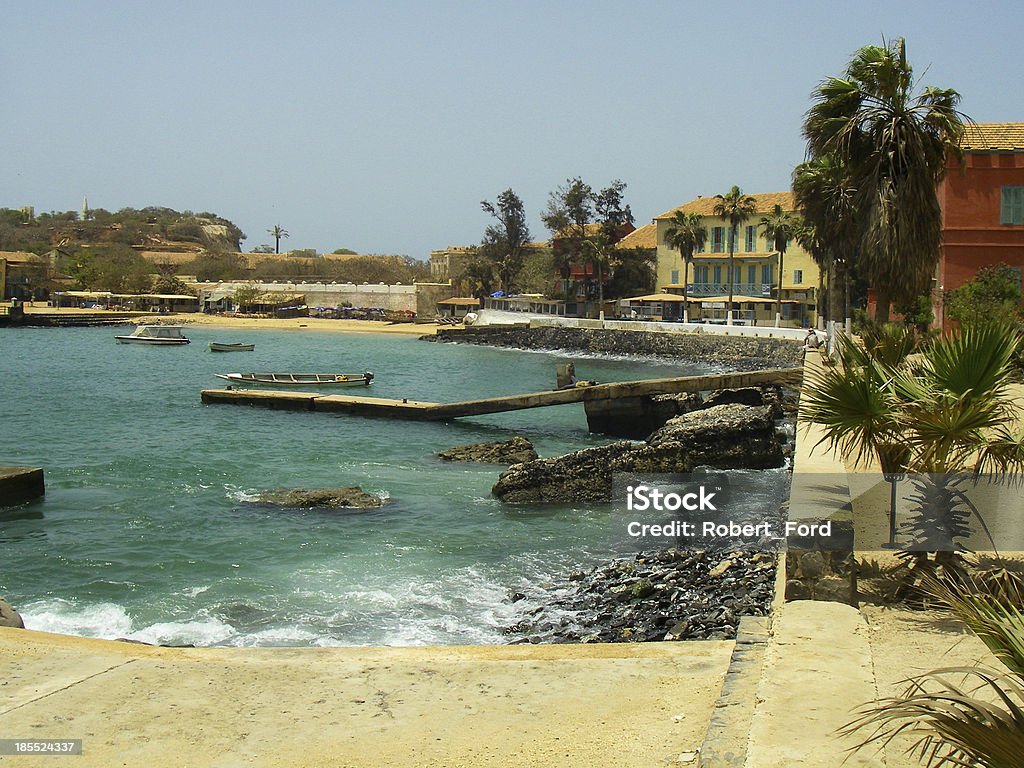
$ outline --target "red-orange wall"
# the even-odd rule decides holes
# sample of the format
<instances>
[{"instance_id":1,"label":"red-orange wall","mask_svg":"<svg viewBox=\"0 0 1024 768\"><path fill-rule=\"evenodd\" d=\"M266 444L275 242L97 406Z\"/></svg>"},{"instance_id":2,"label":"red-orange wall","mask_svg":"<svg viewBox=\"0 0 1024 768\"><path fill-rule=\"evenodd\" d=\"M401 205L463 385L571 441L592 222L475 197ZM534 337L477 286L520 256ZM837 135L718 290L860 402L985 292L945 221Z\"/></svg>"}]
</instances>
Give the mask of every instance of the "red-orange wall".
<instances>
[{"instance_id":1,"label":"red-orange wall","mask_svg":"<svg viewBox=\"0 0 1024 768\"><path fill-rule=\"evenodd\" d=\"M942 244L940 250L939 285L942 291L949 291L972 279L980 267L1003 263L1024 269L1024 226L1002 225L1000 221L1001 186L1024 186L1024 152L967 152L963 168L952 159L938 190L938 198L943 211Z\"/></svg>"}]
</instances>

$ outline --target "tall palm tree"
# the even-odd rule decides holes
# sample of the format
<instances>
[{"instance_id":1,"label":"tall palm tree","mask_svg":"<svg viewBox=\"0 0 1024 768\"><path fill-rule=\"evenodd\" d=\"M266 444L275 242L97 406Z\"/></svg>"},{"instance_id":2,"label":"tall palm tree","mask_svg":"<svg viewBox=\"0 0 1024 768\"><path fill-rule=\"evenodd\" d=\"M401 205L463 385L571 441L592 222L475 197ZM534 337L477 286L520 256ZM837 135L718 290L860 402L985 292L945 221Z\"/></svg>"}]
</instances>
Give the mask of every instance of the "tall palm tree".
<instances>
[{"instance_id":1,"label":"tall palm tree","mask_svg":"<svg viewBox=\"0 0 1024 768\"><path fill-rule=\"evenodd\" d=\"M948 156L962 157L959 147L967 117L957 110L961 96L954 90L928 87L917 93L903 38L897 38L893 43L861 48L850 62L843 77L826 78L813 93L816 102L806 114L803 130L811 160L831 153L848 165L864 219L860 257L878 294L877 320L887 320L891 302L911 303L927 292L938 261L941 217L935 186L944 174Z\"/></svg>"},{"instance_id":2,"label":"tall palm tree","mask_svg":"<svg viewBox=\"0 0 1024 768\"><path fill-rule=\"evenodd\" d=\"M796 238L812 256L820 268L829 270L830 284L837 280L834 270L839 272L838 280L842 283L842 318L850 317L850 281L860 245L861 230L856 189L852 183L849 166L833 154L826 154L796 166L793 175L793 190L796 203L809 227ZM839 302L835 300L838 292L832 287L831 306L838 309ZM839 317L839 312L829 311L830 318Z\"/></svg>"},{"instance_id":3,"label":"tall palm tree","mask_svg":"<svg viewBox=\"0 0 1024 768\"><path fill-rule=\"evenodd\" d=\"M694 213L688 214L678 209L669 221L669 227L665 234L665 243L671 248L678 250L684 263L683 292L683 299L684 322L688 322L688 288L689 268L694 252L703 248L707 237L707 231L703 223L703 218L698 214Z\"/></svg>"},{"instance_id":4,"label":"tall palm tree","mask_svg":"<svg viewBox=\"0 0 1024 768\"><path fill-rule=\"evenodd\" d=\"M729 223L729 260L728 273L729 291L727 313L727 324L732 326L733 320L734 270L734 256L736 236L738 225L747 218L756 213L756 202L753 197L745 195L739 187L734 185L726 195L715 195L716 202L713 209L713 213Z\"/></svg>"},{"instance_id":5,"label":"tall palm tree","mask_svg":"<svg viewBox=\"0 0 1024 768\"><path fill-rule=\"evenodd\" d=\"M278 224L266 231L275 239L275 255L280 253L279 245L282 238L287 238L291 235Z\"/></svg>"},{"instance_id":6,"label":"tall palm tree","mask_svg":"<svg viewBox=\"0 0 1024 768\"><path fill-rule=\"evenodd\" d=\"M779 273L776 312L776 326L780 323L784 267L784 258L788 243L794 238L801 229L802 223L798 217L784 211L781 205L776 204L770 214L762 217L760 223L767 241L775 250L779 251Z\"/></svg>"}]
</instances>

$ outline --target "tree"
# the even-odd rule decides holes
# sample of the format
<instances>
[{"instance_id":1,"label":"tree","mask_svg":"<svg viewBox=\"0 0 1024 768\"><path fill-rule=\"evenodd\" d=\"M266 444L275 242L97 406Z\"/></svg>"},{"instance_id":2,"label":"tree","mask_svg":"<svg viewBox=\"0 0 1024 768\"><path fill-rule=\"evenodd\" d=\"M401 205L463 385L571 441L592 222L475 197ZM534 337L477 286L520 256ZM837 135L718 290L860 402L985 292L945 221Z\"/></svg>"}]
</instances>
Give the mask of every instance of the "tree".
<instances>
[{"instance_id":1,"label":"tree","mask_svg":"<svg viewBox=\"0 0 1024 768\"><path fill-rule=\"evenodd\" d=\"M246 308L250 308L258 304L264 297L264 293L257 285L244 285L236 288L232 295L232 301L237 311L241 311Z\"/></svg>"},{"instance_id":2,"label":"tree","mask_svg":"<svg viewBox=\"0 0 1024 768\"><path fill-rule=\"evenodd\" d=\"M542 215L542 220L553 236L552 244L556 266L564 278L569 278L572 265L583 260L588 224L592 221L593 211L592 199L594 191L578 177L569 180L550 194L547 207Z\"/></svg>"},{"instance_id":3,"label":"tree","mask_svg":"<svg viewBox=\"0 0 1024 768\"><path fill-rule=\"evenodd\" d=\"M678 250L684 264L683 288L684 308L684 322L688 321L688 291L689 269L694 252L701 250L706 242L707 232L701 216L695 213L687 214L680 210L676 210L669 222L669 227L666 231L665 238L666 245L673 249Z\"/></svg>"},{"instance_id":4,"label":"tree","mask_svg":"<svg viewBox=\"0 0 1024 768\"><path fill-rule=\"evenodd\" d=\"M756 202L753 197L744 195L739 187L734 185L726 195L716 195L713 213L729 223L729 257L728 276L729 290L727 312L727 325L733 325L734 269L734 256L737 227L743 221L756 213Z\"/></svg>"},{"instance_id":5,"label":"tree","mask_svg":"<svg viewBox=\"0 0 1024 768\"><path fill-rule=\"evenodd\" d=\"M803 130L811 160L830 154L849 167L852 184L857 191L857 206L864 218L859 255L878 297L876 320L887 321L891 302L911 303L928 290L938 261L941 218L935 187L944 174L948 156L961 157L960 145L966 117L956 109L961 98L955 90L928 87L916 94L912 68L907 60L903 37L887 45L862 47L854 56L842 77L826 78L813 93L816 102L806 114Z\"/></svg>"},{"instance_id":6,"label":"tree","mask_svg":"<svg viewBox=\"0 0 1024 768\"><path fill-rule=\"evenodd\" d=\"M532 238L527 222L524 206L520 198L509 188L500 194L494 204L486 200L481 202L482 209L496 219L497 223L489 225L485 231L480 250L495 262L496 270L501 288L508 293L513 289L513 281L523 266L524 249Z\"/></svg>"},{"instance_id":7,"label":"tree","mask_svg":"<svg viewBox=\"0 0 1024 768\"><path fill-rule=\"evenodd\" d=\"M589 239L591 255L591 261L595 268L597 278L599 310L603 318L604 302L604 275L613 269L614 246L624 235L626 228L633 224L633 217L630 206L624 203L623 197L626 185L622 180L614 180L610 185L592 196L593 203L598 225L598 232Z\"/></svg>"},{"instance_id":8,"label":"tree","mask_svg":"<svg viewBox=\"0 0 1024 768\"><path fill-rule=\"evenodd\" d=\"M793 175L793 190L796 203L802 214L806 226L797 236L798 242L807 250L818 265L828 276L830 306L828 315L832 319L850 316L851 306L850 296L852 277L860 244L861 231L856 189L851 178L849 166L832 154L825 154L796 166ZM842 285L842 308L839 312L838 291L833 287L837 279Z\"/></svg>"},{"instance_id":9,"label":"tree","mask_svg":"<svg viewBox=\"0 0 1024 768\"><path fill-rule=\"evenodd\" d=\"M776 326L781 318L781 306L783 285L784 263L784 257L789 242L796 237L802 226L800 219L783 210L781 205L776 204L770 214L762 217L760 223L766 240L773 248L779 252L779 271L776 312Z\"/></svg>"},{"instance_id":10,"label":"tree","mask_svg":"<svg viewBox=\"0 0 1024 768\"><path fill-rule=\"evenodd\" d=\"M159 262L154 265L157 273L156 279L153 283L153 292L161 294L171 294L182 295L189 292L187 287L181 279L177 276L175 265L166 261L164 262Z\"/></svg>"},{"instance_id":11,"label":"tree","mask_svg":"<svg viewBox=\"0 0 1024 768\"><path fill-rule=\"evenodd\" d=\"M266 231L275 239L275 247L274 254L280 254L280 243L281 239L290 237L290 234L278 224Z\"/></svg>"},{"instance_id":12,"label":"tree","mask_svg":"<svg viewBox=\"0 0 1024 768\"><path fill-rule=\"evenodd\" d=\"M944 304L946 317L962 324L976 323L988 319L999 319L1018 322L1024 319L1024 313L1021 306L1021 295L1020 273L1004 264L980 268L972 280L953 290L946 293Z\"/></svg>"}]
</instances>

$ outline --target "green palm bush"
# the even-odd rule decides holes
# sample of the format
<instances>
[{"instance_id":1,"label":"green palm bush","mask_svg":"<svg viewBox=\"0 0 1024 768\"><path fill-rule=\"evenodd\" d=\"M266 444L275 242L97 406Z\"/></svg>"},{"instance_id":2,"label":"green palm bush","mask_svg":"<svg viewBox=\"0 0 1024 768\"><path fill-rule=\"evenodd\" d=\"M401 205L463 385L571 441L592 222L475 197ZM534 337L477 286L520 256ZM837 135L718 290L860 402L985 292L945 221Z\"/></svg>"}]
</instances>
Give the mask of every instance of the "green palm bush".
<instances>
[{"instance_id":1,"label":"green palm bush","mask_svg":"<svg viewBox=\"0 0 1024 768\"><path fill-rule=\"evenodd\" d=\"M1008 324L989 323L964 327L947 336L921 343L912 329L890 325L874 331L862 343L845 336L838 341L839 366L823 367L804 384L803 418L824 428L822 443L862 468L876 459L885 473L913 473L915 513L910 522L915 566L929 563L928 552L943 552L933 560L950 563L949 550L963 550L958 541L968 534L968 518L974 512L962 491L965 473L993 472L1002 475L1024 471L1024 440L1015 433L1017 409L1010 388L1015 376L1012 360L1022 346L1018 328Z\"/></svg>"},{"instance_id":2,"label":"green palm bush","mask_svg":"<svg viewBox=\"0 0 1024 768\"><path fill-rule=\"evenodd\" d=\"M942 580L928 575L923 587L974 631L1006 668L966 667L939 669L911 680L903 695L880 700L861 710L857 719L841 729L845 735L868 734L854 749L887 745L900 734L917 737L908 752L929 768L948 766L979 766L985 768L1019 768L1024 762L1024 597L1018 581L1002 581L999 589L991 590L991 583L969 576Z\"/></svg>"}]
</instances>

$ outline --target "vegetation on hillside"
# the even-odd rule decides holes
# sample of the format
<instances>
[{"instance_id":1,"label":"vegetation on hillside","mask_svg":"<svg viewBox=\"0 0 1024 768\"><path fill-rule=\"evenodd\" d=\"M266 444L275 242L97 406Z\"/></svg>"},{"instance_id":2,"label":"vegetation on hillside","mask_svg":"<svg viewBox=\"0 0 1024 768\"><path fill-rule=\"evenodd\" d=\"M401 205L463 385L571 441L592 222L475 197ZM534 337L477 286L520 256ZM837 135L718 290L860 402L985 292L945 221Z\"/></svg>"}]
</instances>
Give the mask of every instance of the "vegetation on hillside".
<instances>
[{"instance_id":1,"label":"vegetation on hillside","mask_svg":"<svg viewBox=\"0 0 1024 768\"><path fill-rule=\"evenodd\" d=\"M114 213L101 209L91 209L84 220L76 211L43 213L35 216L25 209L0 209L0 250L30 252L42 255L56 249L69 254L87 246L123 246L141 249L180 246L180 250L204 248L208 249L238 251L246 235L232 222L213 213L179 212L165 207L147 207L142 209L124 208Z\"/></svg>"}]
</instances>

